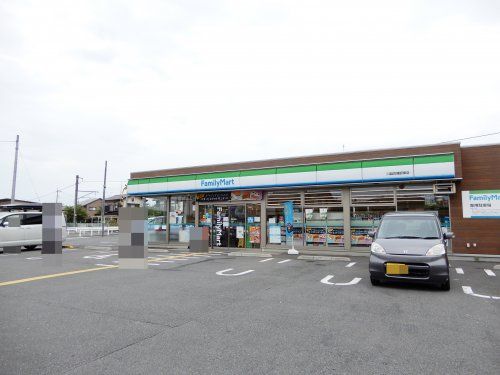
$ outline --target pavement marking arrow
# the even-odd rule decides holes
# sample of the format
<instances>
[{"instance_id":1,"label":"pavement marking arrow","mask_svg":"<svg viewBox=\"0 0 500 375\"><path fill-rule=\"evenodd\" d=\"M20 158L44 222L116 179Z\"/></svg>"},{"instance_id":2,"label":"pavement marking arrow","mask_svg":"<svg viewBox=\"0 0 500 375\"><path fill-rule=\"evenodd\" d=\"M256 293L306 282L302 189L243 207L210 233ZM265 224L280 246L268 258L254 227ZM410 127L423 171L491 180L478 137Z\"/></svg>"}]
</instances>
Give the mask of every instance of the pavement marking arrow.
<instances>
[{"instance_id":1,"label":"pavement marking arrow","mask_svg":"<svg viewBox=\"0 0 500 375\"><path fill-rule=\"evenodd\" d=\"M471 287L469 286L462 286L463 292L468 295L471 295L477 297L488 299L500 300L500 297L484 295L480 294L474 293Z\"/></svg>"},{"instance_id":2,"label":"pavement marking arrow","mask_svg":"<svg viewBox=\"0 0 500 375\"><path fill-rule=\"evenodd\" d=\"M227 269L216 272L217 275L224 276L239 276L247 274L252 272L255 270L249 270L242 272L234 274L226 274L226 272L231 271L234 269L230 268L228 269Z\"/></svg>"},{"instance_id":3,"label":"pavement marking arrow","mask_svg":"<svg viewBox=\"0 0 500 375\"><path fill-rule=\"evenodd\" d=\"M350 282L344 283L333 283L328 280L330 280L335 276L333 275L329 275L327 276L321 280L321 284L322 283L329 285L342 286L354 285L360 282L361 280L361 278L353 278Z\"/></svg>"}]
</instances>

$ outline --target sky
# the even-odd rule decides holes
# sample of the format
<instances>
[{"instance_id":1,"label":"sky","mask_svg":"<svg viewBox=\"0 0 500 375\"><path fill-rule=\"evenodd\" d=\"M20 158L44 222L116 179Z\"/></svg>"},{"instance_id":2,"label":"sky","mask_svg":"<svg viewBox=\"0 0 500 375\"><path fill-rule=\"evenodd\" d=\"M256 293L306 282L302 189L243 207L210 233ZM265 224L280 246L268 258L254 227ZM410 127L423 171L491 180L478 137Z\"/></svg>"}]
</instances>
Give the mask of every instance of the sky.
<instances>
[{"instance_id":1,"label":"sky","mask_svg":"<svg viewBox=\"0 0 500 375\"><path fill-rule=\"evenodd\" d=\"M0 198L10 197L15 136L20 135L20 154L16 198L53 203L59 191L59 200L69 205L73 201L75 174L82 177L80 196L101 197L105 159L108 163L108 195L120 194L131 172L176 167L437 143L500 131L500 2L475 0L383 1L210 0L18 1L0 0ZM500 143L500 135L463 141L463 145Z\"/></svg>"}]
</instances>

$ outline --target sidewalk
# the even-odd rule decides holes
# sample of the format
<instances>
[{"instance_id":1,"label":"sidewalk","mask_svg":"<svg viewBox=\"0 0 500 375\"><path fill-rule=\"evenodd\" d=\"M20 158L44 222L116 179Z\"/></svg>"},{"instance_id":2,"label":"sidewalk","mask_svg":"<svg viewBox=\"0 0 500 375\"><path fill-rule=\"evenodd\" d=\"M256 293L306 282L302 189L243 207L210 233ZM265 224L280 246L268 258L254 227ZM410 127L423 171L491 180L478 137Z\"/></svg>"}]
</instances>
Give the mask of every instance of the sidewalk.
<instances>
[{"instance_id":1,"label":"sidewalk","mask_svg":"<svg viewBox=\"0 0 500 375\"><path fill-rule=\"evenodd\" d=\"M265 257L268 255L287 255L287 249L272 249L266 248L260 249L224 248L218 248L216 249L210 249L219 251L223 253L241 256L254 256ZM313 256L338 258L339 257L370 257L370 252L366 250L362 251L349 251L299 250L299 255L306 255ZM454 253L448 255L449 260L456 261L470 261L485 262L500 263L500 255L476 254L452 254ZM178 250L189 250L187 245L157 244L153 244L148 248L153 249Z\"/></svg>"}]
</instances>

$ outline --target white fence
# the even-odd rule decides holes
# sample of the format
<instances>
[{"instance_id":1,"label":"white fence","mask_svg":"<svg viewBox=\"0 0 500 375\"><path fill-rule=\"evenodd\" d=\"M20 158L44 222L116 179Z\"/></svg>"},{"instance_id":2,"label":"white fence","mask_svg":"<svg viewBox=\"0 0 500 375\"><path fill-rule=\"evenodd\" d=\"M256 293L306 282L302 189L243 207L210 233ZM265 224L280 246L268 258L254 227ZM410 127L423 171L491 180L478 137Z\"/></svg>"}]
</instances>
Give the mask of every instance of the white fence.
<instances>
[{"instance_id":1,"label":"white fence","mask_svg":"<svg viewBox=\"0 0 500 375\"><path fill-rule=\"evenodd\" d=\"M100 227L67 227L67 229L68 235L72 235L82 237L80 236L84 236L91 235L89 236L97 235L101 235L102 228ZM104 227L104 235L108 235L119 232L119 227L117 226L110 226L108 227Z\"/></svg>"}]
</instances>

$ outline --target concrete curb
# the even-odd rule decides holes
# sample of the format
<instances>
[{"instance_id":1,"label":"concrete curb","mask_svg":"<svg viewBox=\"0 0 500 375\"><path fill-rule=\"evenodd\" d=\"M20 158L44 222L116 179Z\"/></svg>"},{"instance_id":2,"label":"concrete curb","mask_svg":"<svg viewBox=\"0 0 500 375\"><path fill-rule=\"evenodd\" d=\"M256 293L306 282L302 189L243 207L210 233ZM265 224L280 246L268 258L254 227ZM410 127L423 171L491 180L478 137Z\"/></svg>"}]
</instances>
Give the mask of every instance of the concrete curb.
<instances>
[{"instance_id":1,"label":"concrete curb","mask_svg":"<svg viewBox=\"0 0 500 375\"><path fill-rule=\"evenodd\" d=\"M493 269L500 269L500 264L498 264L494 266Z\"/></svg>"},{"instance_id":2,"label":"concrete curb","mask_svg":"<svg viewBox=\"0 0 500 375\"><path fill-rule=\"evenodd\" d=\"M331 261L350 261L350 258L346 257L326 256L306 255L301 255L296 259L303 260L312 260Z\"/></svg>"},{"instance_id":3,"label":"concrete curb","mask_svg":"<svg viewBox=\"0 0 500 375\"><path fill-rule=\"evenodd\" d=\"M459 256L453 255L449 255L448 258L449 260L454 261L476 262L488 262L497 263L500 261L500 257L495 257L497 256L491 257L475 256L469 255L465 256L461 255Z\"/></svg>"},{"instance_id":4,"label":"concrete curb","mask_svg":"<svg viewBox=\"0 0 500 375\"><path fill-rule=\"evenodd\" d=\"M228 253L229 256L233 256L252 257L256 257L271 258L272 256L271 254L261 253L257 253L239 252L232 252Z\"/></svg>"}]
</instances>

